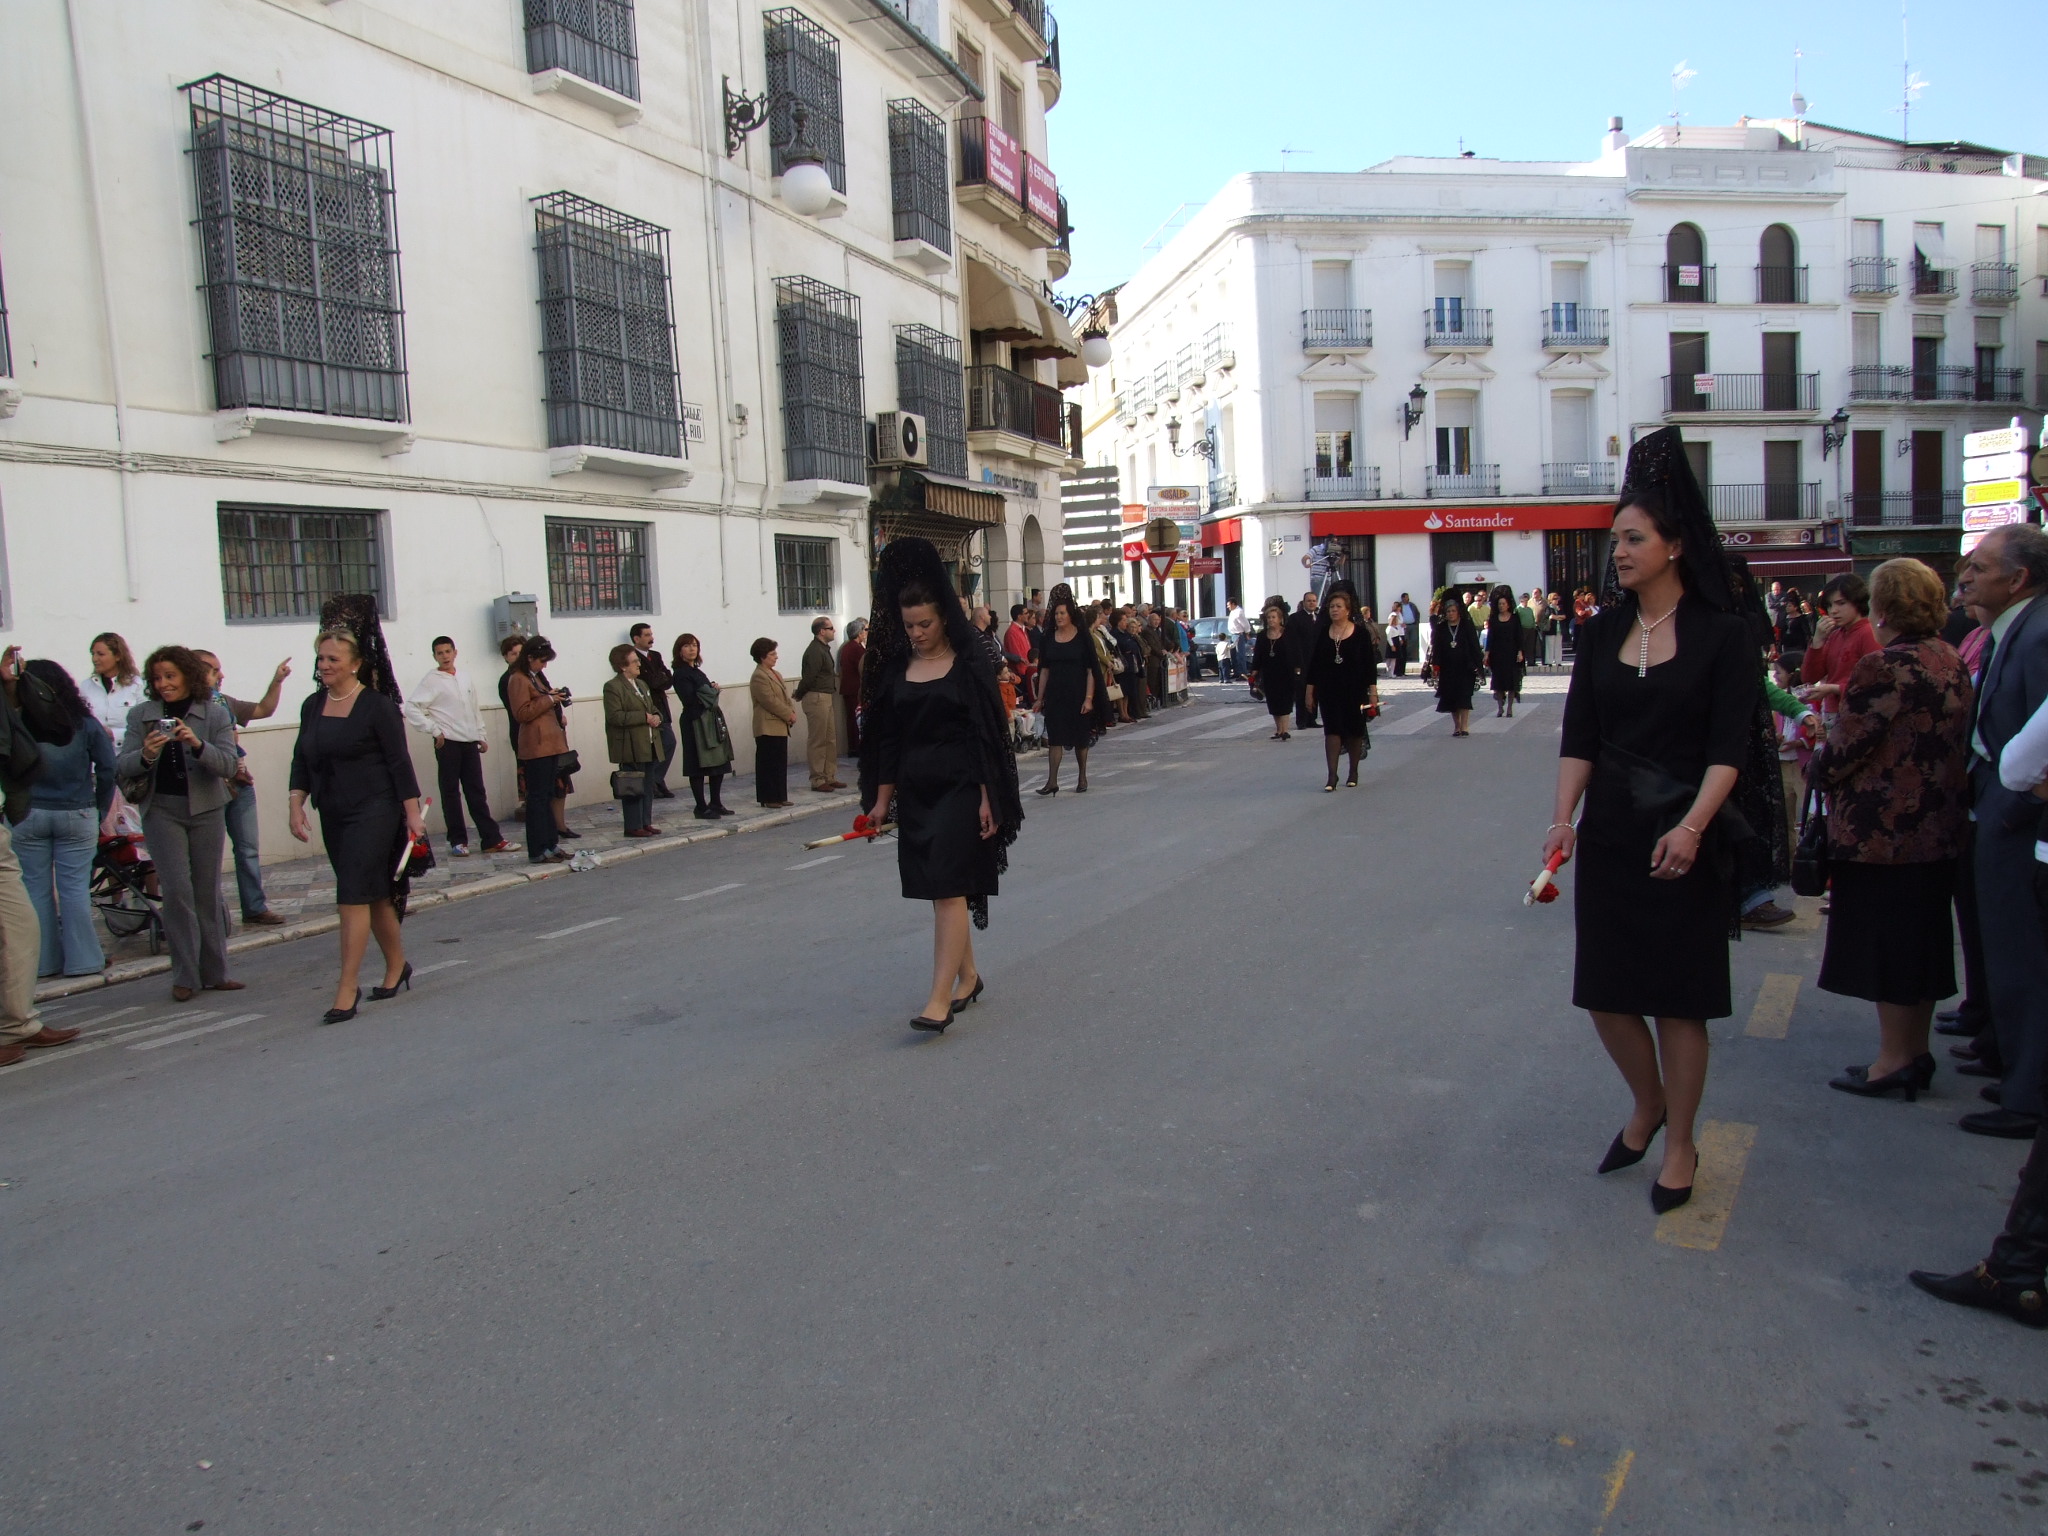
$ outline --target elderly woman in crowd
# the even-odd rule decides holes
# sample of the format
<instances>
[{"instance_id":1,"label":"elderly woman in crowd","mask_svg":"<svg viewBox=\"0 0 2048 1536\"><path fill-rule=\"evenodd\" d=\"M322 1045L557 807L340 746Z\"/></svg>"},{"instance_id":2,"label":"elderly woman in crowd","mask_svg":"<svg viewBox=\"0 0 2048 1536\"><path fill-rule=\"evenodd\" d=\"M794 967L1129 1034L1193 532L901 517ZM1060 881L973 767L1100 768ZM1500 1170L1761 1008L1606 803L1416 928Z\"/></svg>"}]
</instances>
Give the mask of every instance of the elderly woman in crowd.
<instances>
[{"instance_id":1,"label":"elderly woman in crowd","mask_svg":"<svg viewBox=\"0 0 2048 1536\"><path fill-rule=\"evenodd\" d=\"M1873 572L1867 598L1878 648L1864 653L1845 679L1829 735L1812 771L1828 793L1828 841L1831 858L1831 915L1818 985L1824 990L1873 1001L1877 1008L1881 1040L1877 1059L1831 1080L1830 1087L1867 1097L1899 1092L1909 1101L1931 1084L1936 1062L1928 1050L1931 1016L1936 1003L1956 990L1950 906L1968 811L1967 755L1973 695L1968 675L1957 653L1937 633L1947 618L1944 586L1930 569L1914 559L1893 559Z\"/></svg>"},{"instance_id":2,"label":"elderly woman in crowd","mask_svg":"<svg viewBox=\"0 0 2048 1536\"><path fill-rule=\"evenodd\" d=\"M603 687L603 701L608 757L622 776L639 776L636 790L630 778L615 781L615 796L621 803L625 837L638 839L660 835L652 822L655 781L660 758L658 734L661 722L651 691L640 678L640 656L632 645L620 645L613 648L608 656L614 675Z\"/></svg>"},{"instance_id":3,"label":"elderly woman in crowd","mask_svg":"<svg viewBox=\"0 0 2048 1536\"><path fill-rule=\"evenodd\" d=\"M130 711L116 768L127 797L140 807L145 838L160 883L164 927L171 954L172 999L187 1002L199 989L240 990L243 984L227 977L225 917L221 880L229 786L238 766L232 716L211 694L207 668L192 651L180 646L164 646L152 653L144 670L149 695Z\"/></svg>"},{"instance_id":4,"label":"elderly woman in crowd","mask_svg":"<svg viewBox=\"0 0 2048 1536\"><path fill-rule=\"evenodd\" d=\"M849 754L858 760L861 752L861 708L860 701L862 665L866 649L864 637L868 627L868 619L856 617L847 624L837 660L837 686L844 706L847 723L847 746Z\"/></svg>"},{"instance_id":5,"label":"elderly woman in crowd","mask_svg":"<svg viewBox=\"0 0 2048 1536\"><path fill-rule=\"evenodd\" d=\"M107 964L96 932L90 886L99 828L115 794L115 750L107 732L93 716L69 674L56 661L37 659L26 662L24 672L45 685L58 705L55 718L43 719L39 711L23 717L29 733L39 744L41 767L30 784L28 817L12 829L13 844L41 931L37 976L98 974Z\"/></svg>"},{"instance_id":6,"label":"elderly woman in crowd","mask_svg":"<svg viewBox=\"0 0 2048 1536\"><path fill-rule=\"evenodd\" d=\"M787 761L789 738L797 717L797 709L785 679L775 668L780 652L774 639L763 636L752 643L750 654L756 665L749 682L756 750L756 798L765 808L788 808Z\"/></svg>"}]
</instances>

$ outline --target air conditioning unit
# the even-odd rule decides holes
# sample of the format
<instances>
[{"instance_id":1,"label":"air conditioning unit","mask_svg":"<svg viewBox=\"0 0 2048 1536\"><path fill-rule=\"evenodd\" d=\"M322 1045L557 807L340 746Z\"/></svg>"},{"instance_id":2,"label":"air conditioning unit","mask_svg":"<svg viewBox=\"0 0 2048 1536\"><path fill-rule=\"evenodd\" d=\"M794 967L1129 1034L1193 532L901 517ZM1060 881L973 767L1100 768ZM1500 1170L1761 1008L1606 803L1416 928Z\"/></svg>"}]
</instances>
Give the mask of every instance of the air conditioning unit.
<instances>
[{"instance_id":1,"label":"air conditioning unit","mask_svg":"<svg viewBox=\"0 0 2048 1536\"><path fill-rule=\"evenodd\" d=\"M923 466L929 463L926 419L920 414L902 411L880 412L876 419L876 463L881 466Z\"/></svg>"}]
</instances>

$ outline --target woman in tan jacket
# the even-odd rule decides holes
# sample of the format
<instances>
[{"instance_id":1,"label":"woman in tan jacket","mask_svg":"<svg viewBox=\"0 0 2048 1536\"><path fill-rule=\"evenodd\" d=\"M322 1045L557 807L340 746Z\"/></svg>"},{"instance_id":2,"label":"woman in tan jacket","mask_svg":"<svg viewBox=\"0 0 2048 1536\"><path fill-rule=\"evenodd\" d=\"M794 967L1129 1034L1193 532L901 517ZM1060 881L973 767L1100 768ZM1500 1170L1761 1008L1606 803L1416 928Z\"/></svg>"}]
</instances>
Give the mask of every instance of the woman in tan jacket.
<instances>
[{"instance_id":1,"label":"woman in tan jacket","mask_svg":"<svg viewBox=\"0 0 2048 1536\"><path fill-rule=\"evenodd\" d=\"M753 642L749 652L757 664L749 682L756 752L756 775L757 799L766 808L785 808L790 804L787 792L787 756L789 735L797 717L797 708L785 681L775 669L779 649L773 639L762 637Z\"/></svg>"},{"instance_id":2,"label":"woman in tan jacket","mask_svg":"<svg viewBox=\"0 0 2048 1536\"><path fill-rule=\"evenodd\" d=\"M565 817L566 788L561 775L569 753L565 707L570 697L569 689L552 687L543 668L557 654L544 636L534 635L524 641L507 684L507 705L518 726L518 755L527 788L525 816L529 862L565 862L568 856L558 846Z\"/></svg>"},{"instance_id":3,"label":"woman in tan jacket","mask_svg":"<svg viewBox=\"0 0 2048 1536\"><path fill-rule=\"evenodd\" d=\"M660 829L652 823L654 790L660 758L658 731L662 723L650 691L640 677L640 655L631 644L613 647L609 658L614 674L603 689L608 755L621 773L639 775L640 791L627 796L615 778L614 793L623 808L624 836L632 839L659 836Z\"/></svg>"}]
</instances>

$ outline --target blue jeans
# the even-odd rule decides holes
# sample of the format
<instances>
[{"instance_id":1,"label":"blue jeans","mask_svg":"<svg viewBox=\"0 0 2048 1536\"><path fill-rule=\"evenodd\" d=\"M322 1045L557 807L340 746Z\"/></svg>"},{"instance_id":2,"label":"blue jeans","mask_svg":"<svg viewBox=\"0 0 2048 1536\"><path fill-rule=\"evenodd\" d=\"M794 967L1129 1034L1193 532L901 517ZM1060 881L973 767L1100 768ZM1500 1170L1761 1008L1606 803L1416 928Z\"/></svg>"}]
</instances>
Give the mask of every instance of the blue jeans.
<instances>
[{"instance_id":1,"label":"blue jeans","mask_svg":"<svg viewBox=\"0 0 2048 1536\"><path fill-rule=\"evenodd\" d=\"M88 975L100 972L107 963L95 927L90 891L91 869L97 846L99 817L92 808L62 810L33 807L27 818L13 829L13 841L31 904L39 921L41 941L37 975Z\"/></svg>"},{"instance_id":2,"label":"blue jeans","mask_svg":"<svg viewBox=\"0 0 2048 1536\"><path fill-rule=\"evenodd\" d=\"M225 822L228 839L232 845L241 915L245 919L267 913L268 905L261 878L257 804L253 785L243 785L225 809Z\"/></svg>"}]
</instances>

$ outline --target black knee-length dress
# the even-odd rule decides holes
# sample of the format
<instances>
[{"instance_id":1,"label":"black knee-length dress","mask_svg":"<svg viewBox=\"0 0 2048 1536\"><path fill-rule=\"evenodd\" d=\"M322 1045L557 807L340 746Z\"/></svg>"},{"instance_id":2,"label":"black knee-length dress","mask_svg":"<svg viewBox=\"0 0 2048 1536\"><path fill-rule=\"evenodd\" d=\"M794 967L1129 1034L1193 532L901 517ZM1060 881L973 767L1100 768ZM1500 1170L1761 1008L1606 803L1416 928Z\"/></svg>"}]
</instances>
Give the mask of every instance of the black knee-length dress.
<instances>
[{"instance_id":1,"label":"black knee-length dress","mask_svg":"<svg viewBox=\"0 0 2048 1536\"><path fill-rule=\"evenodd\" d=\"M419 789L406 744L404 723L395 702L367 687L356 695L347 716L325 715L325 690L316 691L304 701L289 782L291 790L307 792L319 815L323 840L336 880L336 903L357 906L393 898L396 856L404 834L403 801L419 797Z\"/></svg>"},{"instance_id":2,"label":"black knee-length dress","mask_svg":"<svg viewBox=\"0 0 2048 1536\"><path fill-rule=\"evenodd\" d=\"M878 783L895 785L892 813L898 827L899 871L903 897L910 899L985 898L997 894L999 852L997 841L980 837L980 808L985 787L996 806L999 765L991 760L968 690L975 686L964 657L957 657L946 675L928 682L911 682L900 665L881 684L884 696L869 714L877 758ZM1084 633L1079 644L1090 645Z\"/></svg>"},{"instance_id":3,"label":"black knee-length dress","mask_svg":"<svg viewBox=\"0 0 2048 1536\"><path fill-rule=\"evenodd\" d=\"M1305 681L1315 689L1317 710L1323 721L1325 734L1349 741L1364 738L1367 734L1364 710L1377 675L1375 652L1370 633L1361 625L1354 625L1351 634L1339 643L1329 629L1322 630L1317 637Z\"/></svg>"},{"instance_id":4,"label":"black knee-length dress","mask_svg":"<svg viewBox=\"0 0 2048 1536\"><path fill-rule=\"evenodd\" d=\"M1723 1018L1732 1013L1727 945L1736 914L1733 841L1738 832L1726 811L1705 829L1697 863L1679 879L1653 879L1649 872L1654 843L1686 814L1709 766L1743 767L1760 683L1760 660L1743 620L1687 595L1674 619L1677 653L1639 678L1635 660L1620 659L1624 640L1635 657L1636 607L1632 599L1588 620L1581 631L1563 722L1561 756L1593 762L1572 866L1577 937L1573 1005L1595 1011L1697 1019Z\"/></svg>"},{"instance_id":5,"label":"black knee-length dress","mask_svg":"<svg viewBox=\"0 0 2048 1536\"><path fill-rule=\"evenodd\" d=\"M1084 711L1091 675L1095 677L1094 710L1099 710L1106 701L1106 690L1099 672L1099 658L1090 632L1081 628L1070 641L1059 641L1050 625L1044 632L1039 645L1042 685L1041 712L1045 737L1049 744L1070 749L1089 747L1100 732L1094 711Z\"/></svg>"}]
</instances>

